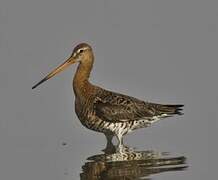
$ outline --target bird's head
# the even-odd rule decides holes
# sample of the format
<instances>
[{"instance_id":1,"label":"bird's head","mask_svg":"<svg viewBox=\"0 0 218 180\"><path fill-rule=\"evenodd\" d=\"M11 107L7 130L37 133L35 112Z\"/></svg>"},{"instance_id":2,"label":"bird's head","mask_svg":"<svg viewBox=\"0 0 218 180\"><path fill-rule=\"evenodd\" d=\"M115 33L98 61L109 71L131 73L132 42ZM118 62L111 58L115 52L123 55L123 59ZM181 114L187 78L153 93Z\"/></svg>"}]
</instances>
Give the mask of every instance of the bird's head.
<instances>
[{"instance_id":1,"label":"bird's head","mask_svg":"<svg viewBox=\"0 0 218 180\"><path fill-rule=\"evenodd\" d=\"M93 59L92 55L93 57L93 54L91 46L85 43L82 43L80 44L75 47L71 56L74 60L75 59L76 62L86 63L86 62L91 60Z\"/></svg>"},{"instance_id":2,"label":"bird's head","mask_svg":"<svg viewBox=\"0 0 218 180\"><path fill-rule=\"evenodd\" d=\"M41 84L46 81L60 72L64 70L71 65L76 63L87 64L92 64L94 57L93 59L93 54L91 46L85 43L80 43L82 44L78 44L74 49L70 57L63 63L52 71L44 78L31 88L34 89Z\"/></svg>"}]
</instances>

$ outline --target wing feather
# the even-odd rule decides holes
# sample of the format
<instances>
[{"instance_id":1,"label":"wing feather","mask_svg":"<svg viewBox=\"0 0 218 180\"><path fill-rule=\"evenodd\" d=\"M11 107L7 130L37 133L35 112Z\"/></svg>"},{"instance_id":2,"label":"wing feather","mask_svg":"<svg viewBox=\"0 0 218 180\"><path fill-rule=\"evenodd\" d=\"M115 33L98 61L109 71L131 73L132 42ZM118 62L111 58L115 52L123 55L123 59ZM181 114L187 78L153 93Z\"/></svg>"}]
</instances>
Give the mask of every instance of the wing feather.
<instances>
[{"instance_id":1,"label":"wing feather","mask_svg":"<svg viewBox=\"0 0 218 180\"><path fill-rule=\"evenodd\" d=\"M148 102L147 103L138 99L125 95L104 90L104 91L99 94L95 101L94 106L96 114L98 117L107 121L113 121L120 122L129 121L133 121L146 118L150 118L154 116L155 112L151 105L150 107Z\"/></svg>"}]
</instances>

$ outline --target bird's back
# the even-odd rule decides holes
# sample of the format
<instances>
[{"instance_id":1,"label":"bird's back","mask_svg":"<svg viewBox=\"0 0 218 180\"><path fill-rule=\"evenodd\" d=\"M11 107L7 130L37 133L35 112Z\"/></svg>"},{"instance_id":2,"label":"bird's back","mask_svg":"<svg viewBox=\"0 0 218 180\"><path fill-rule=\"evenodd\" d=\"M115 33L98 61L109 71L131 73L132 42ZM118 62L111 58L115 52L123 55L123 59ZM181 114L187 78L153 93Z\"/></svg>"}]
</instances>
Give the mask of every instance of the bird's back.
<instances>
[{"instance_id":1,"label":"bird's back","mask_svg":"<svg viewBox=\"0 0 218 180\"><path fill-rule=\"evenodd\" d=\"M180 104L174 105L161 104L146 102L130 96L110 91L103 89L100 88L96 96L94 104L94 108L97 115L98 116L107 121L115 121L119 122L130 121L135 121L146 118L152 118L156 116L167 115L167 116L171 116L176 114L180 115L182 114L181 112L183 105L178 105Z\"/></svg>"}]
</instances>

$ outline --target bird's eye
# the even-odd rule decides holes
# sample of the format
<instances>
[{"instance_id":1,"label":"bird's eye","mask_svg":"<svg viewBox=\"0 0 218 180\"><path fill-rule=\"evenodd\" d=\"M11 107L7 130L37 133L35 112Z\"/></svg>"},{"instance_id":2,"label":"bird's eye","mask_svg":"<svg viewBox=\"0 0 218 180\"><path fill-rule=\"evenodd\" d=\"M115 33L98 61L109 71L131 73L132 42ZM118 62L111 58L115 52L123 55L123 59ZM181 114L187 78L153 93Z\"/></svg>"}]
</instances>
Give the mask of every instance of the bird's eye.
<instances>
[{"instance_id":1,"label":"bird's eye","mask_svg":"<svg viewBox=\"0 0 218 180\"><path fill-rule=\"evenodd\" d=\"M81 53L85 50L81 49L77 52Z\"/></svg>"}]
</instances>

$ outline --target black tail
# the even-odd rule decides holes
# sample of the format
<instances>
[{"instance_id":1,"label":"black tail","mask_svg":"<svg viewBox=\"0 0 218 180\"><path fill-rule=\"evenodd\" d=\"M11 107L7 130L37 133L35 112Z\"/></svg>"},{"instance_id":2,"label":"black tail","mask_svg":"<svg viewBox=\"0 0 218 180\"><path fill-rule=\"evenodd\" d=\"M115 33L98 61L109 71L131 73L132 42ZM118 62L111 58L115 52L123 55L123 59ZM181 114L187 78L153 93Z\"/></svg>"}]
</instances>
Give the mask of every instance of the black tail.
<instances>
[{"instance_id":1,"label":"black tail","mask_svg":"<svg viewBox=\"0 0 218 180\"><path fill-rule=\"evenodd\" d=\"M175 115L175 114L179 115L183 115L183 113L181 111L183 110L183 106L185 105L177 104L175 105L159 105L158 108L159 113L164 114L166 114L170 116L171 115Z\"/></svg>"}]
</instances>

